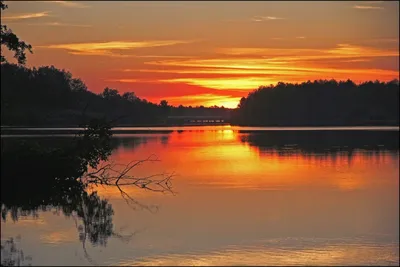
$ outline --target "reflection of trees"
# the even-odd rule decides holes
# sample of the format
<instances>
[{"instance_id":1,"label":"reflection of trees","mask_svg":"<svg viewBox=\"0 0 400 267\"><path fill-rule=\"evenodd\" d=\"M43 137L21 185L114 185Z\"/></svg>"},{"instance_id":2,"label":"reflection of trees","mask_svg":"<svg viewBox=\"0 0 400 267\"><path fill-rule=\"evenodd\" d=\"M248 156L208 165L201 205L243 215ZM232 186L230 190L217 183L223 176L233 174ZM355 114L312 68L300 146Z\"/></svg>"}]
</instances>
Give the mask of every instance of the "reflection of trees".
<instances>
[{"instance_id":1,"label":"reflection of trees","mask_svg":"<svg viewBox=\"0 0 400 267\"><path fill-rule=\"evenodd\" d=\"M122 235L114 233L112 215L113 217L114 211L108 201L99 197L96 192L89 194L81 194L81 200L70 215L72 216L79 234L79 239L82 243L82 247L86 258L92 263L95 261L91 258L86 249L86 241L89 240L94 245L106 246L108 238L112 236L122 236ZM127 238L130 238L128 234Z\"/></svg>"},{"instance_id":2,"label":"reflection of trees","mask_svg":"<svg viewBox=\"0 0 400 267\"><path fill-rule=\"evenodd\" d=\"M146 141L139 140L141 139L136 137L135 137L132 137L128 138L116 138L112 141L119 147L121 146L125 148L130 149L136 148L143 144L144 143L146 143Z\"/></svg>"},{"instance_id":3,"label":"reflection of trees","mask_svg":"<svg viewBox=\"0 0 400 267\"><path fill-rule=\"evenodd\" d=\"M161 142L163 145L167 145L169 140L169 136L163 136L165 135L161 136Z\"/></svg>"},{"instance_id":4,"label":"reflection of trees","mask_svg":"<svg viewBox=\"0 0 400 267\"><path fill-rule=\"evenodd\" d=\"M399 151L399 131L279 131L257 132L249 132L239 131L243 133L238 139L242 142L258 148L261 153L266 153L275 152L281 155L302 154L306 156L316 154L334 156L339 153L346 153L350 158L355 150L360 149L368 151L381 151L385 150L395 152Z\"/></svg>"},{"instance_id":5,"label":"reflection of trees","mask_svg":"<svg viewBox=\"0 0 400 267\"><path fill-rule=\"evenodd\" d=\"M86 258L92 263L95 263L86 250L86 240L95 246L106 246L108 238L112 236L124 240L130 240L133 234L124 235L114 231L113 220L113 216L114 212L112 207L106 199L101 199L95 191L90 194L82 190L80 191L75 191L69 196L67 201L60 205L60 203L55 204L43 203L46 205L39 207L32 206L29 210L27 206L22 212L18 212L18 207L13 205L10 209L11 215L13 220L18 220L18 217L28 214L36 214L38 210L48 210L54 208L61 210L65 216L73 218L79 235L79 239L82 243L83 250ZM24 259L22 251L17 250L12 238L2 246L2 265L11 266L20 266ZM2 203L2 215L4 222L6 219L7 210L9 207L6 203ZM24 201L29 202L29 196L25 196Z\"/></svg>"},{"instance_id":6,"label":"reflection of trees","mask_svg":"<svg viewBox=\"0 0 400 267\"><path fill-rule=\"evenodd\" d=\"M1 246L1 259L0 266L20 266L25 265L30 266L29 262L31 258L30 256L25 256L22 250L18 248L16 243L14 242L14 238L10 238L10 239L4 241Z\"/></svg>"},{"instance_id":7,"label":"reflection of trees","mask_svg":"<svg viewBox=\"0 0 400 267\"><path fill-rule=\"evenodd\" d=\"M146 159L132 162L127 165L122 165L107 161L112 149L110 128L105 126L100 122L95 122L88 126L84 131L65 146L44 146L34 142L8 142L2 140L1 159L1 213L3 221L7 221L7 214L11 215L12 220L17 221L20 216L30 215L37 216L38 211L45 211L53 209L60 211L66 216L74 219L84 251L86 257L89 261L93 262L86 250L86 240L93 245L106 246L108 238L112 236L128 241L133 234L125 235L115 232L113 225L113 209L106 199L102 199L96 192L95 187L99 185L116 186L120 191L122 196L129 204L152 210L152 208L140 203L123 190L123 186L134 186L148 190L159 192L171 191L170 180L172 176L163 173L142 177L137 177L131 174L136 166L149 162L158 160L152 156Z\"/></svg>"},{"instance_id":8,"label":"reflection of trees","mask_svg":"<svg viewBox=\"0 0 400 267\"><path fill-rule=\"evenodd\" d=\"M119 136L112 140L112 144L114 148L115 147L121 146L127 149L131 149L135 148L135 149L143 145L146 145L148 142L157 141L161 142L164 145L168 144L170 136L169 134L173 132L174 131L161 131L163 132L155 131L145 131L140 133L146 133L150 135L140 136L122 136L124 137ZM162 134L161 136L155 135L151 135L152 133L157 134Z\"/></svg>"}]
</instances>

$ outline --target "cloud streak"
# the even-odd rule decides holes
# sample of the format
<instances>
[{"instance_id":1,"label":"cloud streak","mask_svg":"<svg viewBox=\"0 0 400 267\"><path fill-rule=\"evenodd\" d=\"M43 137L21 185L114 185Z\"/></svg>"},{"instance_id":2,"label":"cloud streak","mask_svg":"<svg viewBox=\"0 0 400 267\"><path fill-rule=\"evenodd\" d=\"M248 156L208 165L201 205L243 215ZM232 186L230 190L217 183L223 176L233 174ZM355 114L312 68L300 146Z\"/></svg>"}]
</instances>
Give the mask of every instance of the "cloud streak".
<instances>
[{"instance_id":1,"label":"cloud streak","mask_svg":"<svg viewBox=\"0 0 400 267\"><path fill-rule=\"evenodd\" d=\"M291 61L301 61L325 59L349 58L372 57L390 57L399 56L399 50L382 50L374 48L358 46L347 44L339 44L335 47L330 49L290 49L268 48L223 48L217 49L217 52L225 55L237 55L260 56L264 57L267 61L274 62L274 61L278 62L282 61L286 62Z\"/></svg>"},{"instance_id":2,"label":"cloud streak","mask_svg":"<svg viewBox=\"0 0 400 267\"><path fill-rule=\"evenodd\" d=\"M384 8L385 7L378 6L374 6L360 5L356 5L352 7L356 9L372 10L383 10Z\"/></svg>"},{"instance_id":3,"label":"cloud streak","mask_svg":"<svg viewBox=\"0 0 400 267\"><path fill-rule=\"evenodd\" d=\"M283 20L284 18L272 16L255 16L250 20L257 22L267 21L272 20Z\"/></svg>"},{"instance_id":4,"label":"cloud streak","mask_svg":"<svg viewBox=\"0 0 400 267\"><path fill-rule=\"evenodd\" d=\"M353 68L353 64L359 62L368 62L375 58L399 56L399 50L380 50L375 48L358 46L346 44L341 44L329 49L295 49L263 48L222 48L217 50L218 58L179 60L167 60L144 62L155 69L143 69L139 72L146 72L153 73L156 79L157 73L162 74L163 78L158 78L158 82L169 83L180 83L197 86L221 90L245 90L254 89L261 85L275 84L279 81L294 82L300 82L310 79L347 79L364 80L368 77L378 77L384 80L389 80L398 77L398 71L373 68ZM337 64L342 65L339 69ZM170 74L165 77L166 72ZM344 67L343 63L348 63Z\"/></svg>"},{"instance_id":5,"label":"cloud streak","mask_svg":"<svg viewBox=\"0 0 400 267\"><path fill-rule=\"evenodd\" d=\"M198 76L202 74L213 75L220 75L218 74L233 76L242 76L246 77L250 75L256 75L265 76L267 71L263 69L235 68L219 68L207 67L203 68L201 67L197 67L192 69L144 69L125 69L121 71L125 72L146 73L155 73L178 74L180 75L185 74L194 74ZM290 69L284 70L278 66L268 69L268 75L285 76L295 75L301 74L305 75L309 73L308 69L302 72L296 69Z\"/></svg>"},{"instance_id":6,"label":"cloud streak","mask_svg":"<svg viewBox=\"0 0 400 267\"><path fill-rule=\"evenodd\" d=\"M182 78L172 79L160 80L160 82L171 83L186 83L186 84L221 90L229 89L232 90L232 89L241 90L254 89L261 85L266 84L271 84L279 81L276 79L272 79L265 77L250 77L233 77L211 78L213 79L207 78Z\"/></svg>"},{"instance_id":7,"label":"cloud streak","mask_svg":"<svg viewBox=\"0 0 400 267\"><path fill-rule=\"evenodd\" d=\"M92 27L92 25L76 24L63 23L57 22L50 22L46 23L30 23L26 25L35 26L47 26L64 27L81 27L85 28Z\"/></svg>"},{"instance_id":8,"label":"cloud streak","mask_svg":"<svg viewBox=\"0 0 400 267\"><path fill-rule=\"evenodd\" d=\"M40 48L54 49L58 49L67 50L69 54L80 55L104 56L127 57L133 57L136 55L126 55L122 54L114 53L114 51L120 51L136 49L145 48L149 48L167 46L171 46L181 44L186 44L194 41L168 40L160 41L138 41L134 42L130 41L112 41L108 42L86 43L55 44L54 45L40 46Z\"/></svg>"},{"instance_id":9,"label":"cloud streak","mask_svg":"<svg viewBox=\"0 0 400 267\"><path fill-rule=\"evenodd\" d=\"M381 38L377 39L373 39L367 40L367 42L374 43L383 43L381 42L388 43L399 42L399 38Z\"/></svg>"},{"instance_id":10,"label":"cloud streak","mask_svg":"<svg viewBox=\"0 0 400 267\"><path fill-rule=\"evenodd\" d=\"M181 61L160 61L148 62L145 64L154 65L159 65L164 67L169 66L178 67L211 68L210 73L213 73L215 70L223 72L224 69L228 75L232 69L233 72L240 70L247 74L260 74L262 70L266 74L270 73L279 75L280 74L299 74L303 75L303 72L308 72L309 74L316 73L344 73L367 74L375 73L376 74L399 75L397 71L373 69L346 69L326 68L317 66L311 67L304 67L292 66L289 61L287 65L272 65L264 59L256 58L227 58L223 59L205 59ZM300 73L296 72L300 71Z\"/></svg>"},{"instance_id":11,"label":"cloud streak","mask_svg":"<svg viewBox=\"0 0 400 267\"><path fill-rule=\"evenodd\" d=\"M55 3L61 5L65 7L76 8L88 8L89 6L84 4L80 2L74 1L40 1L42 2L51 3Z\"/></svg>"},{"instance_id":12,"label":"cloud streak","mask_svg":"<svg viewBox=\"0 0 400 267\"><path fill-rule=\"evenodd\" d=\"M140 82L144 82L143 80L131 79L106 79L105 81L109 82L113 82L128 83L136 83L140 81Z\"/></svg>"},{"instance_id":13,"label":"cloud streak","mask_svg":"<svg viewBox=\"0 0 400 267\"><path fill-rule=\"evenodd\" d=\"M50 12L48 11L43 11L45 12L29 13L21 14L8 16L4 16L3 15L2 20L7 21L13 21L29 19L40 18L44 17L48 17Z\"/></svg>"}]
</instances>

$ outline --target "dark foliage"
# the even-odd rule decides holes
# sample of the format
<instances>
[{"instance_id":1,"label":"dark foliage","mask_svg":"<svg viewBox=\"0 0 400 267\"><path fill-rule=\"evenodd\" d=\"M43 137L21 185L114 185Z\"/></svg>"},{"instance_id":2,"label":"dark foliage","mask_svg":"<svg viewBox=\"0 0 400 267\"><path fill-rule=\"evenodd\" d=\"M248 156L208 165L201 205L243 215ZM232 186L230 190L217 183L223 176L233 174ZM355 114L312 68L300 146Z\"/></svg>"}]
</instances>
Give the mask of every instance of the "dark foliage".
<instances>
[{"instance_id":1,"label":"dark foliage","mask_svg":"<svg viewBox=\"0 0 400 267\"><path fill-rule=\"evenodd\" d=\"M82 109L87 120L94 119L111 121L115 120L113 126L136 125L162 125L168 115L227 115L230 110L216 107L208 108L200 107L196 108L188 107L175 108L171 106L164 100L158 105L139 98L132 92L126 92L121 96L117 89L107 87L101 94L95 94L89 91L83 81L77 78L73 78L70 72L58 69L53 66L48 66L30 69L22 66L11 64L1 64L1 124L12 126L78 126L82 119Z\"/></svg>"},{"instance_id":2,"label":"dark foliage","mask_svg":"<svg viewBox=\"0 0 400 267\"><path fill-rule=\"evenodd\" d=\"M350 81L323 80L298 84L279 83L275 86L262 87L250 93L246 98L242 98L232 119L233 124L253 126L317 126L362 125L399 125L399 80L388 82L367 82L357 85Z\"/></svg>"},{"instance_id":3,"label":"dark foliage","mask_svg":"<svg viewBox=\"0 0 400 267\"><path fill-rule=\"evenodd\" d=\"M123 191L122 186L128 186L132 185L143 189L158 192L169 191L171 175L158 174L140 177L130 175L130 170L142 163L158 160L151 157L143 160L133 161L124 168L120 169L114 168L118 165L120 168L123 164L115 164L108 160L112 150L118 144L112 141L111 127L108 121L93 120L87 125L82 125L85 129L75 136L64 140L55 139L39 140L12 138L2 139L1 154L1 214L3 221L7 221L8 215L15 221L21 216L37 216L38 211L54 210L74 219L86 257L91 260L86 251L85 245L86 239L94 245L106 246L108 238L112 236L122 239L127 240L134 234L125 236L114 232L112 218L114 211L106 199L101 199L95 190L98 185L116 186L119 190L123 199L133 208L139 208L151 211L158 208L141 204Z\"/></svg>"},{"instance_id":4,"label":"dark foliage","mask_svg":"<svg viewBox=\"0 0 400 267\"><path fill-rule=\"evenodd\" d=\"M18 60L16 61L20 64L25 64L26 62L26 50L32 53L32 46L20 40L18 36L10 29L5 25L0 25L1 52L0 58L0 62L3 63L7 62L6 58L3 55L2 51L4 46L9 50L13 52L14 52L14 58ZM5 1L0 1L0 9L2 14L4 10L8 8L8 6L3 2Z\"/></svg>"},{"instance_id":5,"label":"dark foliage","mask_svg":"<svg viewBox=\"0 0 400 267\"><path fill-rule=\"evenodd\" d=\"M94 121L71 142L62 146L44 146L35 142L15 140L6 141L2 139L1 154L1 210L4 221L8 212L12 213L12 219L17 220L19 215L32 214L41 209L46 209L50 207L61 207L67 215L77 208L86 198L90 197L85 190L87 185L78 179L87 171L89 166L95 169L101 160L106 160L111 153L110 140L111 135L108 124L100 125Z\"/></svg>"},{"instance_id":6,"label":"dark foliage","mask_svg":"<svg viewBox=\"0 0 400 267\"><path fill-rule=\"evenodd\" d=\"M1 156L1 212L2 220L6 223L9 213L13 221L17 221L20 216L38 216L38 211L52 210L58 213L61 212L66 216L74 219L86 259L92 261L86 250L86 240L95 245L106 246L108 238L112 236L119 238L131 238L114 232L113 219L114 210L106 199L101 199L97 192L88 190L91 184L84 181L81 177L90 168L97 168L100 161L107 160L111 152L111 134L109 124L97 121L93 121L71 141L62 145L44 145L39 142L29 141L22 142L18 139L6 141L2 139ZM2 255L6 255L2 265L19 265L24 258L11 241L6 241L2 247Z\"/></svg>"}]
</instances>

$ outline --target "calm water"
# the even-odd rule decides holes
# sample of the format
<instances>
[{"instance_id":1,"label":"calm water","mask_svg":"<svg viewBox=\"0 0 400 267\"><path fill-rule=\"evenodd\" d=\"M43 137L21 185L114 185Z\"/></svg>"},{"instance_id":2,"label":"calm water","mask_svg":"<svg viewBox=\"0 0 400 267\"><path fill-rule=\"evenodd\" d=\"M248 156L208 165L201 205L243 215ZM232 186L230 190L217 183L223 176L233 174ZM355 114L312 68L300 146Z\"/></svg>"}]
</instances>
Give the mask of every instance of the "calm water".
<instances>
[{"instance_id":1,"label":"calm water","mask_svg":"<svg viewBox=\"0 0 400 267\"><path fill-rule=\"evenodd\" d=\"M1 238L17 237L17 244L30 259L31 265L277 265L399 265L399 164L398 131L276 131L268 132L226 127L187 129L165 133L144 133L120 135L115 136L115 148L110 160L124 165L133 160L146 158L152 154L157 155L161 162L147 163L136 169L137 175L144 176L164 172L175 173L172 183L175 194L152 192L136 188L124 188L138 203L130 207L116 188L97 187L100 196L108 200L114 211L112 228L123 234L135 233L131 239L126 240L116 237L109 237L106 246L85 243L86 255L74 219L52 211L39 211L36 217L23 215L15 223L9 218L1 223ZM68 142L69 137L30 137L46 142ZM2 138L2 142L8 142L15 137Z\"/></svg>"}]
</instances>

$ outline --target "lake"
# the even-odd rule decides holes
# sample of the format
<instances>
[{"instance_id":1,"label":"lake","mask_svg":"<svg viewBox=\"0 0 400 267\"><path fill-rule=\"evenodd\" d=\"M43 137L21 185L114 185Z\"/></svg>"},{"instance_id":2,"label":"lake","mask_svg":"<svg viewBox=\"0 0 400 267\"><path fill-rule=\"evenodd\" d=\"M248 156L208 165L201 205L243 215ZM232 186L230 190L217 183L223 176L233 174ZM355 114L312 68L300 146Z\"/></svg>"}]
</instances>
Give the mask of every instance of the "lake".
<instances>
[{"instance_id":1,"label":"lake","mask_svg":"<svg viewBox=\"0 0 400 267\"><path fill-rule=\"evenodd\" d=\"M156 155L159 161L145 163L134 169L137 177L163 173L173 173L172 191L159 192L133 187L124 188L131 198L128 202L116 187L96 187L99 197L106 200L112 210L112 228L118 235L108 235L103 242L81 241L80 230L81 217L66 216L60 209L41 209L35 214L22 214L14 221L8 213L1 223L1 243L12 237L27 258L24 262L36 265L251 265L399 265L399 127L370 129L356 128L316 130L312 128L291 129L245 128L225 126L170 128L157 132L118 133L113 138L114 149L109 161L122 164ZM35 140L45 143L68 143L72 136L41 136L13 135L2 136L2 144L22 140Z\"/></svg>"}]
</instances>

